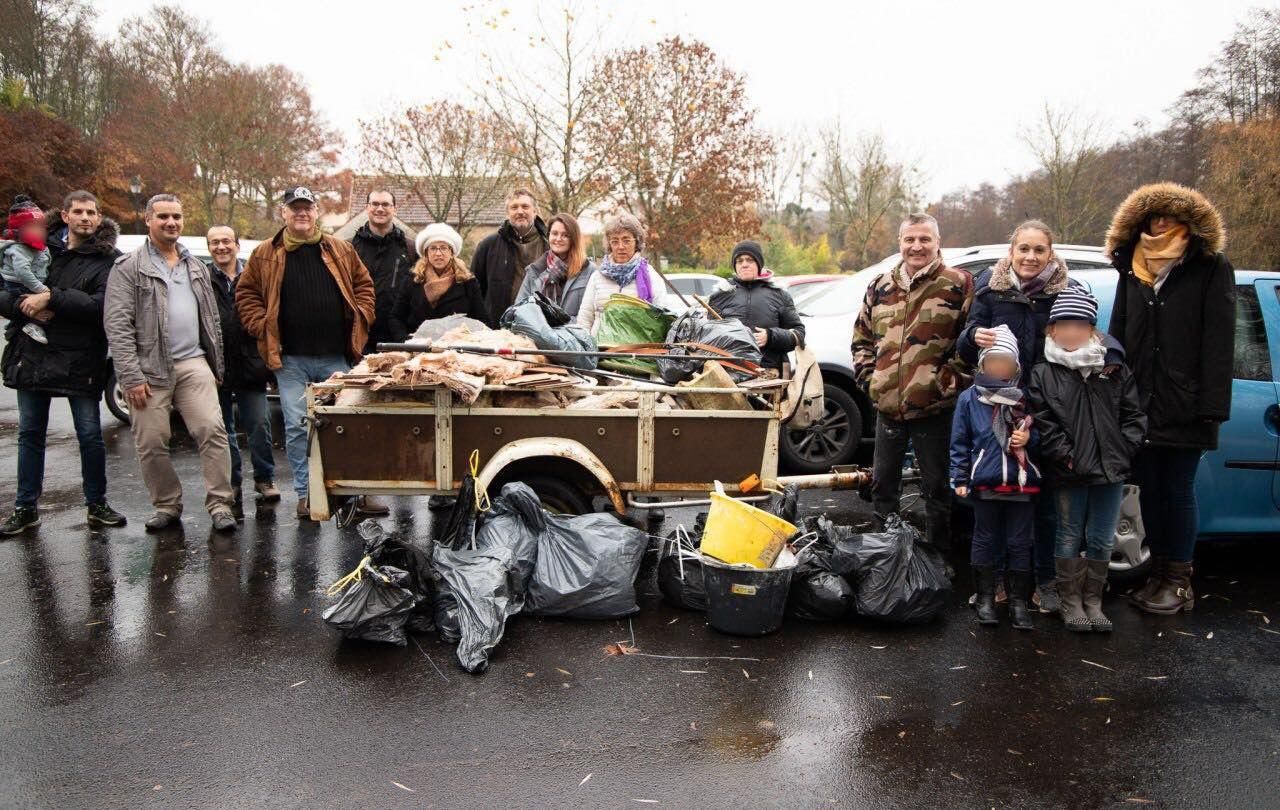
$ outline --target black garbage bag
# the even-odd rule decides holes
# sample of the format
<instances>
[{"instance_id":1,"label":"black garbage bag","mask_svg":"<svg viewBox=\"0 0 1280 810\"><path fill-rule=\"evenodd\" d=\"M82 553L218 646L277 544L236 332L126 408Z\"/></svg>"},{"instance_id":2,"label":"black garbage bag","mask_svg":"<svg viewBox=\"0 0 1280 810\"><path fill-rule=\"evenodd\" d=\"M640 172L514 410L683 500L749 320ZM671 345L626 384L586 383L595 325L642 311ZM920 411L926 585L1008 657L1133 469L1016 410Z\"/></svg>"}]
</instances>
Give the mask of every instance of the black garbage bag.
<instances>
[{"instance_id":1,"label":"black garbage bag","mask_svg":"<svg viewBox=\"0 0 1280 810\"><path fill-rule=\"evenodd\" d=\"M433 601L434 575L431 568L430 548L402 540L388 533L379 523L372 519L365 519L358 527L358 532L365 541L365 554L375 566L388 566L406 571L408 578L406 586L418 600L410 612L406 625L408 631L416 633L428 632L434 629L433 612Z\"/></svg>"},{"instance_id":2,"label":"black garbage bag","mask_svg":"<svg viewBox=\"0 0 1280 810\"><path fill-rule=\"evenodd\" d=\"M800 489L797 484L787 484L780 492L772 494L766 511L794 525L797 523L798 502Z\"/></svg>"},{"instance_id":3,"label":"black garbage bag","mask_svg":"<svg viewBox=\"0 0 1280 810\"><path fill-rule=\"evenodd\" d=\"M539 349L562 351L597 351L597 344L589 331L573 323L563 310L540 293L536 293L529 301L507 308L500 320L500 326L510 331L530 338ZM598 357L560 357L552 356L550 360L560 365L582 370L596 369Z\"/></svg>"},{"instance_id":4,"label":"black garbage bag","mask_svg":"<svg viewBox=\"0 0 1280 810\"><path fill-rule=\"evenodd\" d=\"M851 613L854 603L854 589L844 577L828 571L820 571L798 580L794 574L788 600L788 613L797 618L812 620L832 620L841 618Z\"/></svg>"},{"instance_id":5,"label":"black garbage bag","mask_svg":"<svg viewBox=\"0 0 1280 810\"><path fill-rule=\"evenodd\" d=\"M476 497L476 485L474 477L469 473L462 478L456 499L439 535L436 540L437 544L453 550L474 547L477 518Z\"/></svg>"},{"instance_id":6,"label":"black garbage bag","mask_svg":"<svg viewBox=\"0 0 1280 810\"><path fill-rule=\"evenodd\" d=\"M817 535L797 542L799 547L797 569L792 579L819 572L830 572L845 577L851 576L857 565L856 553L858 536L853 527L833 524L826 516L807 516L800 523L801 536Z\"/></svg>"},{"instance_id":7,"label":"black garbage bag","mask_svg":"<svg viewBox=\"0 0 1280 810\"><path fill-rule=\"evenodd\" d=\"M521 482L514 482L504 485L499 495L493 502L490 511L483 513L482 522L476 534L477 548L509 548L514 558L509 581L513 613L523 609L529 580L533 573L538 555L538 539L546 530L546 514L536 493L527 485Z\"/></svg>"},{"instance_id":8,"label":"black garbage bag","mask_svg":"<svg viewBox=\"0 0 1280 810\"><path fill-rule=\"evenodd\" d=\"M759 364L763 356L749 328L737 319L710 320L700 307L684 312L672 325L666 337L666 343L697 343L723 350L733 357ZM700 352L684 347L672 347L670 354L687 355L690 359L661 359L657 361L660 376L669 385L690 379L701 370L707 358L715 359L717 355L707 352ZM726 369L737 380L744 379L746 375Z\"/></svg>"},{"instance_id":9,"label":"black garbage bag","mask_svg":"<svg viewBox=\"0 0 1280 810\"><path fill-rule=\"evenodd\" d=\"M509 575L513 564L511 550L507 548L471 549L454 550L436 546L432 554L433 567L440 577L436 597L436 622L442 639L449 641L457 640L456 656L461 666L469 673L481 673L488 667L490 653L502 638L506 621L513 613L509 588Z\"/></svg>"},{"instance_id":10,"label":"black garbage bag","mask_svg":"<svg viewBox=\"0 0 1280 810\"><path fill-rule=\"evenodd\" d=\"M657 570L657 579L660 592L667 603L681 609L706 612L707 606L706 593L704 584L701 557L697 550L697 541L692 539L681 528L673 532L664 540L660 549ZM700 531L692 537L701 537Z\"/></svg>"},{"instance_id":11,"label":"black garbage bag","mask_svg":"<svg viewBox=\"0 0 1280 810\"><path fill-rule=\"evenodd\" d=\"M622 617L638 612L635 583L648 543L647 533L625 524L612 515L600 513L567 518L544 512L545 526L539 536L537 562L527 590L525 611L534 615L597 619Z\"/></svg>"},{"instance_id":12,"label":"black garbage bag","mask_svg":"<svg viewBox=\"0 0 1280 810\"><path fill-rule=\"evenodd\" d=\"M337 602L324 611L322 617L325 622L341 631L344 638L382 642L402 646L407 644L405 625L418 599L407 587L410 577L406 571L389 566L374 566L366 556L361 561L350 582L341 593Z\"/></svg>"},{"instance_id":13,"label":"black garbage bag","mask_svg":"<svg viewBox=\"0 0 1280 810\"><path fill-rule=\"evenodd\" d=\"M861 534L854 540L853 575L856 596L855 601L858 614L888 622L911 624L928 622L937 616L946 606L950 598L951 586L942 557L922 539L917 530L897 515L891 515L886 519L884 532Z\"/></svg>"}]
</instances>

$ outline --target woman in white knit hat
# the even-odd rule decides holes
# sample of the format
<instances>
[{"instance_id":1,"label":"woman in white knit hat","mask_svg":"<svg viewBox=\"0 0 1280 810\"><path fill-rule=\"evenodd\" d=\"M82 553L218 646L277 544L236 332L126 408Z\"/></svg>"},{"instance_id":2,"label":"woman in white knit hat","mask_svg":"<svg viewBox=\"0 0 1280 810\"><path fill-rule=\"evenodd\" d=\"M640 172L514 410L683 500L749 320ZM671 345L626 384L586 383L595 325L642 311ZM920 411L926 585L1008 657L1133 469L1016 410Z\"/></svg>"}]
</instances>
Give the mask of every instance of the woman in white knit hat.
<instances>
[{"instance_id":1,"label":"woman in white knit hat","mask_svg":"<svg viewBox=\"0 0 1280 810\"><path fill-rule=\"evenodd\" d=\"M419 232L416 241L419 258L412 271L412 279L398 294L392 312L390 330L395 340L402 341L415 332L424 321L460 314L483 321L485 312L480 285L459 257L462 247L462 237L455 229L444 223L433 223Z\"/></svg>"}]
</instances>

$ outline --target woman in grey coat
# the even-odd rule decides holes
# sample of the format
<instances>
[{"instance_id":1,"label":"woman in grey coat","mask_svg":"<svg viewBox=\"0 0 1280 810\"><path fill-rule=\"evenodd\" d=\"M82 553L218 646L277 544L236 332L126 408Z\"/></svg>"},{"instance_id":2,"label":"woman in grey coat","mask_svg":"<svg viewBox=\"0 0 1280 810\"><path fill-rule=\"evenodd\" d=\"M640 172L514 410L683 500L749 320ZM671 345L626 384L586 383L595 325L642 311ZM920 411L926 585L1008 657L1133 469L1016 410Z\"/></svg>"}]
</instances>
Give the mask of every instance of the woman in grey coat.
<instances>
[{"instance_id":1,"label":"woman in grey coat","mask_svg":"<svg viewBox=\"0 0 1280 810\"><path fill-rule=\"evenodd\" d=\"M561 212L550 219L548 232L549 252L528 266L515 303L522 304L536 292L541 292L573 318L577 317L589 279L596 269L587 257L580 229L575 217Z\"/></svg>"}]
</instances>

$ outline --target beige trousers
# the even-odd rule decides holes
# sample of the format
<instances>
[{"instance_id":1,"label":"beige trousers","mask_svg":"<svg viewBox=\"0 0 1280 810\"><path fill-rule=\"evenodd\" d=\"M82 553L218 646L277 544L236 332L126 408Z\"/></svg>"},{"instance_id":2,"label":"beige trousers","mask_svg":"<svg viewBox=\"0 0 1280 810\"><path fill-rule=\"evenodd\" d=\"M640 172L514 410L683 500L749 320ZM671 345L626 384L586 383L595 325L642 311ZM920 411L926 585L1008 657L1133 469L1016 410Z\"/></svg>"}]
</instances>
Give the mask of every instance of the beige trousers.
<instances>
[{"instance_id":1,"label":"beige trousers","mask_svg":"<svg viewBox=\"0 0 1280 810\"><path fill-rule=\"evenodd\" d=\"M219 402L215 378L205 357L175 362L172 388L153 388L146 407L132 411L132 429L143 478L156 511L179 515L183 512L181 483L174 468L168 446L171 437L170 414L176 408L197 445L201 460L206 494L205 505L210 514L232 510L234 496L232 491L229 446Z\"/></svg>"}]
</instances>

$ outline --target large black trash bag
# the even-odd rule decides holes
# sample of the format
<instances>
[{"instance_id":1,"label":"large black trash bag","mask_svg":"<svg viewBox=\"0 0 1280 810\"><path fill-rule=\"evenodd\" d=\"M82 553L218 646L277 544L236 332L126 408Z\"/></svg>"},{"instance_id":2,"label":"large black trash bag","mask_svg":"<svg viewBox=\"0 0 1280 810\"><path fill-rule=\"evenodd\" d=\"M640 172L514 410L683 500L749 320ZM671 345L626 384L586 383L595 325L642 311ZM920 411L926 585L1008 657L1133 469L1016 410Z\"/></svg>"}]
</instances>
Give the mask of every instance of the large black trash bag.
<instances>
[{"instance_id":1,"label":"large black trash bag","mask_svg":"<svg viewBox=\"0 0 1280 810\"><path fill-rule=\"evenodd\" d=\"M819 571L797 581L794 574L788 602L788 611L793 617L810 620L834 620L848 615L852 610L854 602L854 590L844 577L828 571Z\"/></svg>"},{"instance_id":2,"label":"large black trash bag","mask_svg":"<svg viewBox=\"0 0 1280 810\"><path fill-rule=\"evenodd\" d=\"M800 550L796 572L792 579L820 572L830 572L848 578L853 572L857 564L855 556L858 535L852 527L833 524L826 515L805 517L800 525L801 536L816 535L798 542Z\"/></svg>"},{"instance_id":3,"label":"large black trash bag","mask_svg":"<svg viewBox=\"0 0 1280 810\"><path fill-rule=\"evenodd\" d=\"M322 617L324 621L342 631L344 638L382 642L402 646L407 644L405 626L418 598L407 588L410 578L409 572L389 566L373 566L366 556L360 562L358 579L354 579L342 592L337 602L324 611Z\"/></svg>"},{"instance_id":4,"label":"large black trash bag","mask_svg":"<svg viewBox=\"0 0 1280 810\"><path fill-rule=\"evenodd\" d=\"M851 613L855 592L844 575L852 571L852 529L834 525L825 517L806 517L801 526L801 533L795 542L799 548L788 601L788 613L794 617L811 620L828 620L840 618ZM786 498L778 499L781 508L785 509Z\"/></svg>"},{"instance_id":5,"label":"large black trash bag","mask_svg":"<svg viewBox=\"0 0 1280 810\"><path fill-rule=\"evenodd\" d=\"M461 666L469 673L481 673L488 667L490 653L502 638L507 618L513 615L508 580L513 563L511 549L505 548L451 550L437 545L432 554L433 565L440 578L436 596L436 622L442 639L449 641L457 640L456 656Z\"/></svg>"},{"instance_id":6,"label":"large black trash bag","mask_svg":"<svg viewBox=\"0 0 1280 810\"><path fill-rule=\"evenodd\" d=\"M794 525L797 523L798 502L800 489L797 484L788 484L779 492L773 493L765 510L774 515Z\"/></svg>"},{"instance_id":7,"label":"large black trash bag","mask_svg":"<svg viewBox=\"0 0 1280 810\"><path fill-rule=\"evenodd\" d=\"M529 301L507 308L500 320L500 326L510 331L530 338L539 349L562 351L597 351L597 344L589 331L570 321L569 317L559 306L545 298L541 293L536 293ZM582 370L596 369L598 357L579 357L551 356L550 360L558 364Z\"/></svg>"},{"instance_id":8,"label":"large black trash bag","mask_svg":"<svg viewBox=\"0 0 1280 810\"><path fill-rule=\"evenodd\" d=\"M446 521L436 540L437 544L453 550L474 547L478 511L476 505L476 483L474 477L468 473L462 479L457 496Z\"/></svg>"},{"instance_id":9,"label":"large black trash bag","mask_svg":"<svg viewBox=\"0 0 1280 810\"><path fill-rule=\"evenodd\" d=\"M682 609L705 612L707 608L706 592L703 580L703 568L700 555L697 551L699 541L690 538L685 532L678 530L672 532L661 544L657 569L657 579L660 592L667 603ZM699 531L694 538L702 536Z\"/></svg>"},{"instance_id":10,"label":"large black trash bag","mask_svg":"<svg viewBox=\"0 0 1280 810\"><path fill-rule=\"evenodd\" d=\"M623 617L639 612L634 584L649 542L646 532L624 524L612 515L600 513L569 518L544 512L545 527L539 536L537 562L527 590L525 611L534 615L598 619Z\"/></svg>"},{"instance_id":11,"label":"large black trash bag","mask_svg":"<svg viewBox=\"0 0 1280 810\"><path fill-rule=\"evenodd\" d=\"M672 325L666 337L666 343L697 343L723 350L733 357L759 364L763 358L749 327L736 319L709 320L701 307L684 312ZM665 382L672 384L690 379L701 370L707 359L718 359L713 353L700 352L683 347L674 347L668 353L688 355L689 359L661 359L657 361L659 373ZM742 379L747 376L729 369L725 369L736 379Z\"/></svg>"},{"instance_id":12,"label":"large black trash bag","mask_svg":"<svg viewBox=\"0 0 1280 810\"><path fill-rule=\"evenodd\" d=\"M884 532L863 534L856 538L853 562L857 614L889 622L913 624L928 622L937 616L949 603L951 588L944 561L938 553L922 539L916 529L895 514L887 517Z\"/></svg>"},{"instance_id":13,"label":"large black trash bag","mask_svg":"<svg viewBox=\"0 0 1280 810\"><path fill-rule=\"evenodd\" d=\"M538 541L546 527L546 514L536 493L527 485L521 482L513 482L504 485L499 495L493 502L490 511L483 513L481 525L476 534L476 543L479 548L508 548L512 551L513 563L510 578L510 595L515 613L523 609L529 580L534 571L538 554Z\"/></svg>"},{"instance_id":14,"label":"large black trash bag","mask_svg":"<svg viewBox=\"0 0 1280 810\"><path fill-rule=\"evenodd\" d=\"M365 554L375 566L389 566L403 570L408 574L407 588L415 595L417 601L406 623L406 630L416 633L428 632L434 629L433 604L434 575L431 568L430 546L424 547L400 539L390 534L374 519L366 519L359 524L358 532L365 541Z\"/></svg>"}]
</instances>

